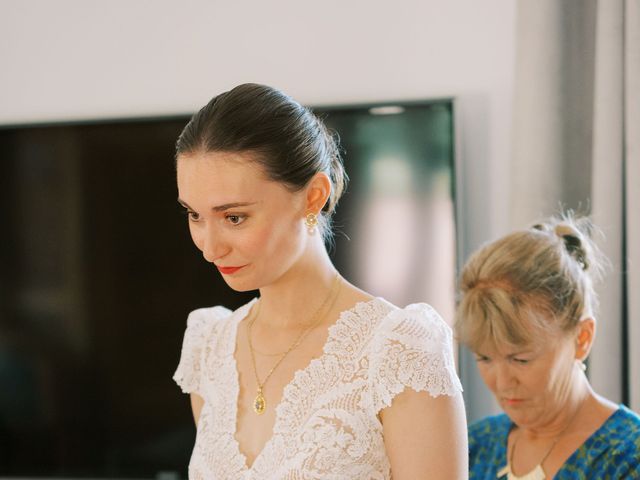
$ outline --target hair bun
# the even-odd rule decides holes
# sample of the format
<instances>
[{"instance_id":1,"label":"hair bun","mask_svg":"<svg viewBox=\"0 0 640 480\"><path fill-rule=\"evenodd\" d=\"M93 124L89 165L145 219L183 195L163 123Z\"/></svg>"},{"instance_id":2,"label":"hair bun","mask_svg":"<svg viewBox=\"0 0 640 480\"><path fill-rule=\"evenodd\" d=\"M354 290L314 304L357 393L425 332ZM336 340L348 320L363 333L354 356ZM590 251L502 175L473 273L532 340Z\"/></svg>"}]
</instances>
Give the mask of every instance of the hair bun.
<instances>
[{"instance_id":1,"label":"hair bun","mask_svg":"<svg viewBox=\"0 0 640 480\"><path fill-rule=\"evenodd\" d=\"M586 271L589 267L589 263L587 259L587 253L582 240L582 234L577 229L570 225L560 223L556 225L553 232L563 240L565 248L572 257L581 265L582 269Z\"/></svg>"}]
</instances>

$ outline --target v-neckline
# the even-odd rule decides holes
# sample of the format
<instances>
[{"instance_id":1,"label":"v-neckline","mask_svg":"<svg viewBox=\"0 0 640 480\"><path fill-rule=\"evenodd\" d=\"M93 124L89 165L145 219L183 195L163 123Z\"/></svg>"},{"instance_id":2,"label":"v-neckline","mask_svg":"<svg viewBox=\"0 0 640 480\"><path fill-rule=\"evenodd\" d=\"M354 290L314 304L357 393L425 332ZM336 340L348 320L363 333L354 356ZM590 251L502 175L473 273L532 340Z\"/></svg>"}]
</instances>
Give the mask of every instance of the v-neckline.
<instances>
[{"instance_id":1,"label":"v-neckline","mask_svg":"<svg viewBox=\"0 0 640 480\"><path fill-rule=\"evenodd\" d=\"M229 349L233 375L233 387L230 392L232 408L229 420L232 424L231 429L231 437L235 450L241 461L243 473L252 472L262 459L264 452L268 450L273 443L281 421L279 411L287 399L286 393L295 383L299 376L308 371L315 365L322 362L328 353L328 348L335 340L334 336L339 326L345 319L349 313L357 313L364 305L372 305L380 301L387 303L381 297L374 297L370 300L356 302L351 308L341 311L335 322L328 326L326 339L323 345L321 354L317 357L310 360L307 365L294 371L292 378L283 388L281 399L275 407L275 416L270 437L264 444L262 448L255 457L251 465L248 465L247 457L243 452L236 437L238 416L238 405L240 390L239 372L236 355L238 327L258 299L253 299L235 312L232 316L233 322L229 337L230 347Z\"/></svg>"},{"instance_id":2,"label":"v-neckline","mask_svg":"<svg viewBox=\"0 0 640 480\"><path fill-rule=\"evenodd\" d=\"M564 474L565 467L575 461L580 452L583 448L587 450L591 449L591 444L600 436L602 436L604 431L610 427L610 423L622 410L622 404L619 404L617 409L613 411L599 427L580 445L576 448L549 480L553 480L557 479L559 474ZM507 415L509 426L506 433L506 440L504 443L505 447L505 458L508 456L508 441L509 435L515 425ZM510 465L507 464L503 469Z\"/></svg>"}]
</instances>

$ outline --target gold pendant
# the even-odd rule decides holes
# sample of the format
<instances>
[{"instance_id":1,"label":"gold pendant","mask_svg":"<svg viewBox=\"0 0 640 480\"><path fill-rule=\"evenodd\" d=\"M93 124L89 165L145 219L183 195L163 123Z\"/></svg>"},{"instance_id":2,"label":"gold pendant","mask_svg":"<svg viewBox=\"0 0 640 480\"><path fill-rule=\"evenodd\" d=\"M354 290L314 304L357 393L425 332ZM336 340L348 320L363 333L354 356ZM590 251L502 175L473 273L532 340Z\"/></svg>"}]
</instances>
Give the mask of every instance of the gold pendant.
<instances>
[{"instance_id":1,"label":"gold pendant","mask_svg":"<svg viewBox=\"0 0 640 480\"><path fill-rule=\"evenodd\" d=\"M260 388L257 395L254 400L253 405L254 412L259 415L263 414L265 412L266 406L266 400L262 393L262 391Z\"/></svg>"}]
</instances>

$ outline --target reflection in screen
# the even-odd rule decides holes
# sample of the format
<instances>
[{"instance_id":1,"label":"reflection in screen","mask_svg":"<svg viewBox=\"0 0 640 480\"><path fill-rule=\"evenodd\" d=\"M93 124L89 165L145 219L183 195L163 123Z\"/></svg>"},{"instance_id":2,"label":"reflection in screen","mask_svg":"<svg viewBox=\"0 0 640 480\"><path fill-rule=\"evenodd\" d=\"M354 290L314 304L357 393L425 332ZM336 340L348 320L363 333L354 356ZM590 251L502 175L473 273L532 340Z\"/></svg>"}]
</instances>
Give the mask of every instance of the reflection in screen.
<instances>
[{"instance_id":1,"label":"reflection in screen","mask_svg":"<svg viewBox=\"0 0 640 480\"><path fill-rule=\"evenodd\" d=\"M339 133L344 151L345 166L350 177L349 187L338 208L336 218L337 234L335 256L337 265L353 283L400 306L420 301L432 304L448 322L452 321L454 309L455 259L455 224L453 191L454 163L452 108L450 101L383 109L384 115L370 113L380 109L360 108L321 111L327 124Z\"/></svg>"}]
</instances>

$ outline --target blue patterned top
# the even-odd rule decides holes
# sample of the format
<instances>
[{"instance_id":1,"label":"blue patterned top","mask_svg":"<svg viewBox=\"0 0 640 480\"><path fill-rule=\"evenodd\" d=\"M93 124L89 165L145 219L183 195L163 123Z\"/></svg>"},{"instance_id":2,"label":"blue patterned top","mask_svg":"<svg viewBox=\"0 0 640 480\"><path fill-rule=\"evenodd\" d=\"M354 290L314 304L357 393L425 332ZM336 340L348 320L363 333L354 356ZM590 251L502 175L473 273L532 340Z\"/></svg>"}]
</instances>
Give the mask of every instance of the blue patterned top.
<instances>
[{"instance_id":1,"label":"blue patterned top","mask_svg":"<svg viewBox=\"0 0 640 480\"><path fill-rule=\"evenodd\" d=\"M555 475L554 480L579 480L596 479L601 480L640 479L640 417L622 404L572 455ZM506 413L482 419L469 427L470 480L496 480L498 471L507 464L506 451L508 434L513 425Z\"/></svg>"}]
</instances>

